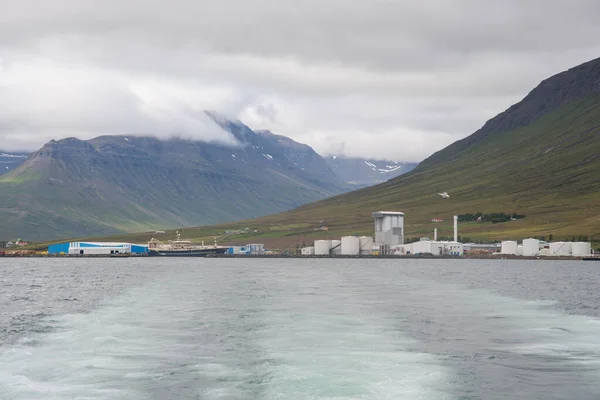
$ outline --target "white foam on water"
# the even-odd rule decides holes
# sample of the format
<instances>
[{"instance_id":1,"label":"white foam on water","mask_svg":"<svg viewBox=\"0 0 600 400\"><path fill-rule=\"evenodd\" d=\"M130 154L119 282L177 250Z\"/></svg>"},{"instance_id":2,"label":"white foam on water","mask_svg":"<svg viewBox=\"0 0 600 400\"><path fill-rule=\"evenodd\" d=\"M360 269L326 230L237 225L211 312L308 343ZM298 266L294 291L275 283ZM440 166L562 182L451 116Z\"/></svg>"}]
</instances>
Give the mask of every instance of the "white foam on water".
<instances>
[{"instance_id":1,"label":"white foam on water","mask_svg":"<svg viewBox=\"0 0 600 400\"><path fill-rule=\"evenodd\" d=\"M193 314L182 304L169 302L170 293L168 289L155 286L133 290L126 295L107 302L105 306L90 313L55 316L47 323L55 328L52 332L23 338L15 345L0 352L0 393L6 393L8 399L126 399L147 398L148 388L153 387L151 383L168 377L188 362L195 345L184 340L191 334L185 328Z\"/></svg>"},{"instance_id":2,"label":"white foam on water","mask_svg":"<svg viewBox=\"0 0 600 400\"><path fill-rule=\"evenodd\" d=\"M90 312L49 317L46 323L53 328L49 333L28 335L11 347L0 350L0 392L9 400L34 399L155 399L174 398L228 399L442 399L447 397L435 387L446 379L447 372L433 356L410 350L414 343L397 332L384 315L368 314L368 309L340 309L340 305L323 307L326 311L318 313L309 312L322 306L318 301L303 297L299 316L293 307L282 307L278 299L267 299L265 288L238 287L234 279L226 283L182 276L165 282L151 283L108 301L101 307Z\"/></svg>"},{"instance_id":3,"label":"white foam on water","mask_svg":"<svg viewBox=\"0 0 600 400\"><path fill-rule=\"evenodd\" d=\"M524 300L500 295L485 290L466 288L460 285L421 282L419 290L413 290L408 298L429 298L429 306L422 302L419 306L421 312L445 316L443 320L434 321L435 329L443 332L448 343L459 342L459 347L465 351L471 348L475 355L482 358L482 366L499 374L506 374L504 379L529 381L531 385L544 383L548 392L560 397L558 391L581 390L583 396L588 396L592 393L600 394L600 323L598 319L582 315L571 315L555 307L559 302L552 300Z\"/></svg>"},{"instance_id":4,"label":"white foam on water","mask_svg":"<svg viewBox=\"0 0 600 400\"><path fill-rule=\"evenodd\" d=\"M402 334L396 326L396 317L381 313L363 304L361 296L332 296L329 302L312 301L302 298L288 299L289 308L263 315L265 325L257 333L256 341L265 352L264 361L260 368L269 379L264 386L259 398L268 399L450 399L448 380L452 373L439 358L415 350L417 342Z\"/></svg>"}]
</instances>

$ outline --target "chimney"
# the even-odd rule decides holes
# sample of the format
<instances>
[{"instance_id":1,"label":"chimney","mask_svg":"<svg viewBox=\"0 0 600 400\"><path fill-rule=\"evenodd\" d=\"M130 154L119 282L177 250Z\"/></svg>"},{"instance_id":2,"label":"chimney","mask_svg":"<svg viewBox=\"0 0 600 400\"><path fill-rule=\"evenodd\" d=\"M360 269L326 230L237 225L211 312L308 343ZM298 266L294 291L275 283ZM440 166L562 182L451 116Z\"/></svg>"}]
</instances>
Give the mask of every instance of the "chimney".
<instances>
[{"instance_id":1,"label":"chimney","mask_svg":"<svg viewBox=\"0 0 600 400\"><path fill-rule=\"evenodd\" d=\"M458 240L458 216L455 215L454 218L454 241L457 242Z\"/></svg>"},{"instance_id":2,"label":"chimney","mask_svg":"<svg viewBox=\"0 0 600 400\"><path fill-rule=\"evenodd\" d=\"M434 228L434 241L437 241L437 228Z\"/></svg>"}]
</instances>

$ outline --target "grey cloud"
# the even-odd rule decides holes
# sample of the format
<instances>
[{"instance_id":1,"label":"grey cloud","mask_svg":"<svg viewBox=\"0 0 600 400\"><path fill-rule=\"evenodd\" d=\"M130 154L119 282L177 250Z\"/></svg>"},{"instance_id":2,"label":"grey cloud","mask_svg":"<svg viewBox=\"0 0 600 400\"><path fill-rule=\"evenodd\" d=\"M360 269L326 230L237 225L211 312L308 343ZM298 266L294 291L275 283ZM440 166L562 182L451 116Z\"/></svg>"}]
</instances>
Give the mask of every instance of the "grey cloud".
<instances>
[{"instance_id":1,"label":"grey cloud","mask_svg":"<svg viewBox=\"0 0 600 400\"><path fill-rule=\"evenodd\" d=\"M97 134L139 132L167 136L175 132L206 140L231 140L201 116L200 110L211 109L240 119L257 129L266 128L308 143L324 154L343 151L348 155L381 156L390 159L416 161L477 129L487 120L521 98L543 78L600 55L599 35L600 5L596 0L505 0L441 0L429 1L357 0L299 1L284 0L162 1L154 0L136 1L25 0L7 3L0 17L0 149L21 142L32 148L52 136L93 136Z\"/></svg>"}]
</instances>

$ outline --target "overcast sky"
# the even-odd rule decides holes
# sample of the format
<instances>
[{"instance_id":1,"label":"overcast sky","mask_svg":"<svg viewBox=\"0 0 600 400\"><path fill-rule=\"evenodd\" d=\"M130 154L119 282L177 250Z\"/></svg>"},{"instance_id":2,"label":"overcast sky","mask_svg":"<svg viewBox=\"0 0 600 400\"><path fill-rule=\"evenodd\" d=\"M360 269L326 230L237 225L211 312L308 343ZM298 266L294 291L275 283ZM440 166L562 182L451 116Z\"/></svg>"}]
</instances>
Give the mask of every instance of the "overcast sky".
<instances>
[{"instance_id":1,"label":"overcast sky","mask_svg":"<svg viewBox=\"0 0 600 400\"><path fill-rule=\"evenodd\" d=\"M241 120L253 128L271 130L312 146L320 153L417 161L478 129L485 121L519 100L540 81L560 71L600 56L600 3L596 0L357 0L139 0L0 0L0 149L36 149L50 139L71 136L88 138L104 134L152 134L163 137L174 134L209 140L229 140L227 134L205 119L201 110L210 109Z\"/></svg>"}]
</instances>

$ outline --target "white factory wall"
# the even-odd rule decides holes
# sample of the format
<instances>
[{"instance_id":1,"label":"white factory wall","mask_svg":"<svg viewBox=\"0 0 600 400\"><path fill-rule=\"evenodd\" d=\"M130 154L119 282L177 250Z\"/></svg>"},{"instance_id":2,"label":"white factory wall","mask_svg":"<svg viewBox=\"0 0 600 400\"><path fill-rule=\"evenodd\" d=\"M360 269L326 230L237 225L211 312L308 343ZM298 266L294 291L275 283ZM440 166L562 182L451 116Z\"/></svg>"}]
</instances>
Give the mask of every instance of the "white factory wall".
<instances>
[{"instance_id":1,"label":"white factory wall","mask_svg":"<svg viewBox=\"0 0 600 400\"><path fill-rule=\"evenodd\" d=\"M428 241L417 241L419 242L412 243L410 254L432 253L432 242Z\"/></svg>"},{"instance_id":2,"label":"white factory wall","mask_svg":"<svg viewBox=\"0 0 600 400\"><path fill-rule=\"evenodd\" d=\"M130 249L119 247L85 247L83 248L73 247L69 249L69 254L99 255L122 254L127 254L131 253Z\"/></svg>"},{"instance_id":3,"label":"white factory wall","mask_svg":"<svg viewBox=\"0 0 600 400\"><path fill-rule=\"evenodd\" d=\"M425 254L429 253L435 256L447 255L460 256L464 255L464 248L462 243L456 242L434 241L424 240L405 245L397 246L394 247L394 254Z\"/></svg>"},{"instance_id":4,"label":"white factory wall","mask_svg":"<svg viewBox=\"0 0 600 400\"><path fill-rule=\"evenodd\" d=\"M127 243L107 242L70 242L69 247L68 254L77 255L99 255L122 254L131 254L131 244Z\"/></svg>"}]
</instances>

